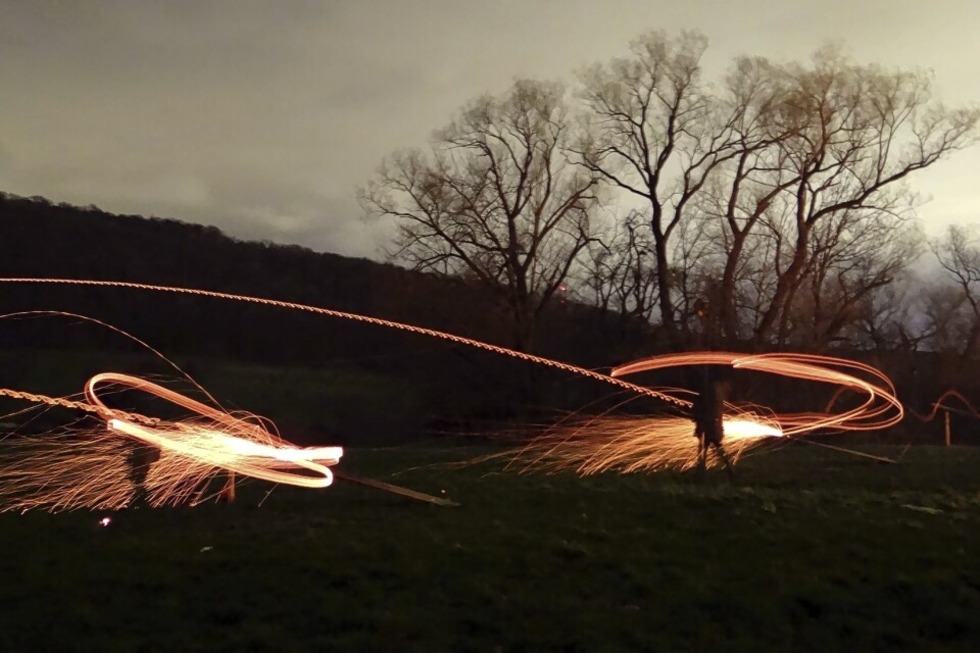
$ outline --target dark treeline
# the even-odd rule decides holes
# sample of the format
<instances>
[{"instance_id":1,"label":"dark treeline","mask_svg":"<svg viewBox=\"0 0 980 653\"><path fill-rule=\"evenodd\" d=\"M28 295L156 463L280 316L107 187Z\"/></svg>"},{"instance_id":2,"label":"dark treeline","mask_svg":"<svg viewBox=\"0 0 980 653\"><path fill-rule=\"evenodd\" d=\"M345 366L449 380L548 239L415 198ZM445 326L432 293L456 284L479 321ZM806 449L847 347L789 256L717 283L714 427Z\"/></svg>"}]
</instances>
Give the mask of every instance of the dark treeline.
<instances>
[{"instance_id":1,"label":"dark treeline","mask_svg":"<svg viewBox=\"0 0 980 653\"><path fill-rule=\"evenodd\" d=\"M214 290L301 303L428 327L505 346L512 344L499 304L466 282L367 260L313 252L301 247L235 240L217 229L173 220L107 213L95 207L80 208L39 197L25 198L4 194L0 196L0 276L116 280ZM429 405L404 408L403 430L456 427L461 419L505 419L523 404L570 410L609 392L606 388L451 342L336 318L215 299L123 289L29 283L0 285L0 315L23 311L65 311L99 319L136 336L176 360L189 361L194 376L207 383L209 361L229 360L276 367L369 371L393 380L396 386L427 389L420 400ZM558 302L542 317L538 353L589 367L607 366L647 351L645 329L581 305ZM67 318L0 320L0 345L4 350L61 349L135 352L141 349L113 331ZM528 396L530 379L538 389ZM366 423L380 416L364 415Z\"/></svg>"},{"instance_id":2,"label":"dark treeline","mask_svg":"<svg viewBox=\"0 0 980 653\"><path fill-rule=\"evenodd\" d=\"M30 283L0 285L0 315L23 311L66 311L98 319L130 333L184 364L206 385L214 361L236 361L278 368L334 370L342 379L355 372L366 372L391 381L383 387L357 387L353 393L378 393L376 399L345 407L350 418L376 439L385 439L382 429L395 430L400 438L441 429L466 430L513 417L547 419L562 410L597 409L617 399L614 389L562 373L428 337L335 318L214 299L124 289ZM6 194L0 196L0 276L117 280L215 290L302 303L428 327L505 346L512 344L504 307L465 280L412 271L389 264L314 252L305 248L235 240L217 229L168 219L122 215ZM541 316L535 353L588 367L606 369L611 365L665 350L647 323L612 311L558 300ZM0 320L0 349L29 356L31 350L53 349L135 353L141 349L112 331L68 318ZM895 379L904 402L915 411L924 412L942 389L950 362L938 353L891 347L880 349L823 349L875 363ZM742 399L774 404L781 410L810 410L828 400L834 390L748 375L736 380ZM296 417L302 430L333 431L339 427L329 415ZM684 372L649 380L659 385L689 385ZM976 389L965 382L958 387L971 397ZM322 388L325 412L332 389ZM913 420L906 432L923 430ZM43 392L47 388L18 388Z\"/></svg>"},{"instance_id":3,"label":"dark treeline","mask_svg":"<svg viewBox=\"0 0 980 653\"><path fill-rule=\"evenodd\" d=\"M503 310L480 290L459 279L412 271L390 264L314 251L298 246L236 240L213 227L160 218L112 214L93 207L82 208L37 197L26 198L0 193L0 276L111 280L204 289L306 304L446 331L504 346L513 344L497 313ZM4 313L16 310L71 310L101 319L174 352L215 355L271 364L310 363L351 355L351 347L390 342L400 348L411 342L425 342L424 338L328 317L311 318L303 313L212 299L130 290L58 285L10 284L3 286ZM560 302L547 317L538 352L591 366L608 361L610 351L629 356L643 349L643 330L616 319L614 329L603 326L602 313L581 305ZM47 344L63 343L70 336L64 333Z\"/></svg>"}]
</instances>

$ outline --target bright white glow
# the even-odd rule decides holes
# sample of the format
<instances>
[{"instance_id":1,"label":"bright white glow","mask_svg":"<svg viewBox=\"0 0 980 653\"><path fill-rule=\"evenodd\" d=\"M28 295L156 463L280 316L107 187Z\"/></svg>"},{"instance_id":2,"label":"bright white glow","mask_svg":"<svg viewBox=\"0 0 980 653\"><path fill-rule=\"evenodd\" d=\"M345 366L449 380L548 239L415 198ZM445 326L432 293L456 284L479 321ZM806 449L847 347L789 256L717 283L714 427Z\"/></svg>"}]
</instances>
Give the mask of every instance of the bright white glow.
<instances>
[{"instance_id":1,"label":"bright white glow","mask_svg":"<svg viewBox=\"0 0 980 653\"><path fill-rule=\"evenodd\" d=\"M782 431L777 425L760 421L752 420L744 418L736 418L724 417L723 421L724 437L729 440L747 438L774 437L783 437Z\"/></svg>"}]
</instances>

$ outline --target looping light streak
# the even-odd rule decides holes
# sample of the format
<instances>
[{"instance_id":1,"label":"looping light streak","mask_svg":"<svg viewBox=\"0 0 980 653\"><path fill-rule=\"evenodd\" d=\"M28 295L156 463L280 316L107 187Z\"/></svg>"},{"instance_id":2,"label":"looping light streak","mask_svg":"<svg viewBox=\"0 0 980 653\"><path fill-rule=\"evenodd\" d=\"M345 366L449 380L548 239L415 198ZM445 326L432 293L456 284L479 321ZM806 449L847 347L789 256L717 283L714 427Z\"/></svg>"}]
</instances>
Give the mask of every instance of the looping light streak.
<instances>
[{"instance_id":1,"label":"looping light streak","mask_svg":"<svg viewBox=\"0 0 980 653\"><path fill-rule=\"evenodd\" d=\"M729 352L687 352L656 356L632 362L613 369L611 375L615 377L679 367L713 365L777 375L830 385L858 393L864 399L856 407L836 413L828 411L820 413L769 414L757 406L742 407L728 402L724 403L723 430L726 449L733 462L750 449L769 438L799 436L819 429L866 430L886 428L901 422L904 412L890 380L875 368L852 360L807 354L786 353L751 355ZM616 470L625 473L666 469L686 470L694 467L698 460L698 442L694 435L694 421L684 417L626 417L602 416L552 428L508 458L523 471L542 470L552 472L568 470L584 475ZM678 396L686 391L660 391L674 393L675 403L689 408L693 402ZM709 466L720 464L720 460L708 459Z\"/></svg>"},{"instance_id":2,"label":"looping light streak","mask_svg":"<svg viewBox=\"0 0 980 653\"><path fill-rule=\"evenodd\" d=\"M930 412L926 414L922 414L912 411L909 412L922 422L930 422L935 418L940 410L964 413L972 417L980 419L980 413L967 398L955 389L948 389L939 396L931 405ZM956 399L964 407L961 409L955 409L948 403L947 399Z\"/></svg>"},{"instance_id":3,"label":"looping light streak","mask_svg":"<svg viewBox=\"0 0 980 653\"><path fill-rule=\"evenodd\" d=\"M636 361L614 368L610 374L615 377L682 366L707 365L729 366L735 369L766 373L839 387L865 395L863 402L854 408L838 413L819 413L813 412L778 415L774 418L784 436L793 436L824 429L837 429L847 431L879 430L899 424L904 416L904 409L889 378L874 367L855 361L836 357L797 353L773 353L752 355L730 352L691 352L657 356ZM860 378L857 373L867 376L869 380Z\"/></svg>"},{"instance_id":4,"label":"looping light streak","mask_svg":"<svg viewBox=\"0 0 980 653\"><path fill-rule=\"evenodd\" d=\"M833 385L865 396L859 406L835 413L827 411L776 415L757 407L742 408L726 402L723 426L727 445L734 461L743 452L768 437L793 437L820 429L869 430L889 427L901 421L904 412L889 378L873 367L846 359L805 354L770 354L750 355L728 352L692 352L653 357L623 365L606 374L448 333L388 320L292 302L206 290L122 281L0 277L2 283L60 284L121 288L199 296L283 308L392 328L468 346L565 371L684 408L693 405L679 390L644 387L619 378L633 373L690 365L721 365ZM584 474L613 469L624 471L667 468L684 469L694 465L697 445L691 419L676 417L627 418L604 417L587 421L585 426L553 430L523 449L520 455L531 460L529 467L572 468ZM217 428L207 434L186 431L190 426L158 426L125 416L116 416L109 422L112 428L133 437L175 451L200 453L204 460L246 473L283 482L281 474L301 484L321 482L328 477L327 463L315 455L331 458L326 450L307 458L293 453L273 455L268 450L242 449L249 438L237 433L230 444L221 433L227 427L241 428L241 424L201 404L190 406L158 386L136 379L101 375L89 384L88 396L95 412L104 411L92 388L103 380L133 385L205 415ZM287 463L323 476L312 481L309 475L283 472L275 465ZM267 466L253 463L257 459L277 461Z\"/></svg>"},{"instance_id":5,"label":"looping light streak","mask_svg":"<svg viewBox=\"0 0 980 653\"><path fill-rule=\"evenodd\" d=\"M5 443L6 454L0 461L0 511L46 509L53 512L80 508L119 509L129 505L143 488L150 506L195 504L204 499L211 480L224 471L273 482L311 488L330 487L334 476L329 467L338 463L344 453L341 447L297 447L285 441L267 427L265 421L253 415L236 415L207 405L145 379L117 373L102 373L91 378L85 386L85 401L8 391L0 394L54 406L73 408L96 414L105 421L105 428L20 438ZM180 421L168 421L113 409L104 404L99 393L106 386L139 390L192 412L193 417ZM120 436L148 445L158 458L145 464L142 479L136 479L132 449L120 444Z\"/></svg>"},{"instance_id":6,"label":"looping light streak","mask_svg":"<svg viewBox=\"0 0 980 653\"><path fill-rule=\"evenodd\" d=\"M141 391L177 405L205 419L205 423L181 422L150 426L139 424L125 417L114 417L108 421L108 428L146 443L216 467L267 481L313 488L328 487L332 482L333 476L328 466L337 464L344 453L341 447L299 448L286 444L259 423L252 422L211 407L155 383L125 374L101 373L91 378L85 386L85 396L89 403L105 411L109 411L96 392L99 385L108 383Z\"/></svg>"}]
</instances>

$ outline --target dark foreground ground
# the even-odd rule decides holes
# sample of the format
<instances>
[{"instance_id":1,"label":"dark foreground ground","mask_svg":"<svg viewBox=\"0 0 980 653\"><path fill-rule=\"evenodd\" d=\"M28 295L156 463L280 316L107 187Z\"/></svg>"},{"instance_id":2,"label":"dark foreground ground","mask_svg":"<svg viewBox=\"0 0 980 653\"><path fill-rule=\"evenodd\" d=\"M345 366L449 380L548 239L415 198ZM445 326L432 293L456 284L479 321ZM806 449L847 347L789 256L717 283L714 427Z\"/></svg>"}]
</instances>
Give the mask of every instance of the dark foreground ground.
<instances>
[{"instance_id":1,"label":"dark foreground ground","mask_svg":"<svg viewBox=\"0 0 980 653\"><path fill-rule=\"evenodd\" d=\"M797 444L742 459L734 488L720 474L589 477L496 474L493 467L423 467L391 475L422 463L466 459L474 450L423 448L349 451L343 469L460 500L460 508L436 507L339 482L326 491L277 488L258 506L270 487L256 482L241 488L238 503L172 510L136 509L114 514L110 527L97 526L101 513L0 514L0 651L414 651L594 651L661 650L752 651L977 650L980 640L980 448L875 448L875 452L901 457L901 465L885 465Z\"/></svg>"}]
</instances>

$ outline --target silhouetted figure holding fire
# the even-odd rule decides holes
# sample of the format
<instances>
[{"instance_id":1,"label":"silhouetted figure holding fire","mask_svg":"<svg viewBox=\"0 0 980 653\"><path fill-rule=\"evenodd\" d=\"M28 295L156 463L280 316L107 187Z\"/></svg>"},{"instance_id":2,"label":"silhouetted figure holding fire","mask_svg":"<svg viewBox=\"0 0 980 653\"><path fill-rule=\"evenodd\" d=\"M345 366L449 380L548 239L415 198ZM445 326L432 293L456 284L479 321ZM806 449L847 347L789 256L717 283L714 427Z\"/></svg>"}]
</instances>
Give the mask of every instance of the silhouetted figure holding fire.
<instances>
[{"instance_id":1,"label":"silhouetted figure holding fire","mask_svg":"<svg viewBox=\"0 0 980 653\"><path fill-rule=\"evenodd\" d=\"M723 448L722 442L724 437L723 416L724 401L729 389L728 382L718 376L718 372L705 365L699 391L693 402L692 409L692 416L695 423L695 436L698 440L698 466L702 472L706 471L708 446L712 447L723 462L730 479L734 477L733 469Z\"/></svg>"},{"instance_id":2,"label":"silhouetted figure holding fire","mask_svg":"<svg viewBox=\"0 0 980 653\"><path fill-rule=\"evenodd\" d=\"M730 387L717 367L707 365L702 367L698 387L698 393L693 402L692 409L692 417L695 423L695 436L699 441L698 465L702 473L706 470L708 446L712 447L723 462L730 479L734 478L733 469L723 448L722 442L724 437L723 414L725 401ZM701 347L706 350L714 349L719 337L720 326L717 322L717 318L706 301L699 299L695 304L695 314L701 324Z\"/></svg>"}]
</instances>

